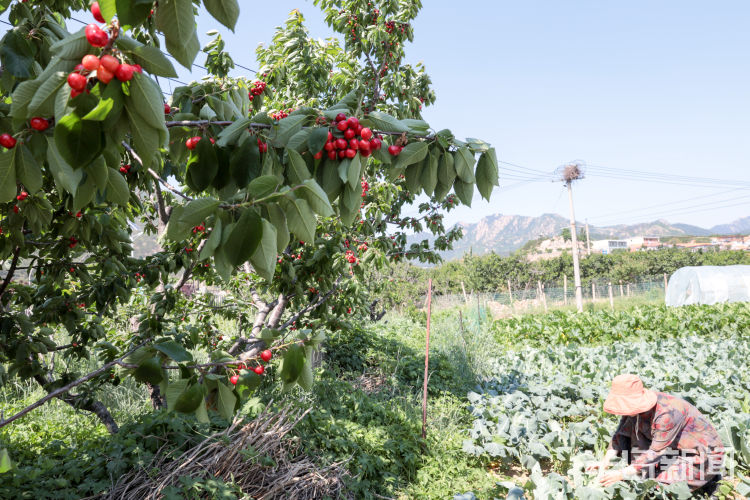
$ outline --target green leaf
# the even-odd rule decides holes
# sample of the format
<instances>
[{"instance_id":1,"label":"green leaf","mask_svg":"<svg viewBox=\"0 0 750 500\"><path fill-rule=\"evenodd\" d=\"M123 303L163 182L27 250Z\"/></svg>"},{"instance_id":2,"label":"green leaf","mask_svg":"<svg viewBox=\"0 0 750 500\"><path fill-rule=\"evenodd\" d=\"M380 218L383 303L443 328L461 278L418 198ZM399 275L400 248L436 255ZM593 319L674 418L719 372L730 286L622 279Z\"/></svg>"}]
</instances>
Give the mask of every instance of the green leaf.
<instances>
[{"instance_id":1,"label":"green leaf","mask_svg":"<svg viewBox=\"0 0 750 500\"><path fill-rule=\"evenodd\" d=\"M36 160L27 146L25 144L15 147L15 159L16 177L17 181L23 184L27 191L33 194L39 191L42 186L42 172Z\"/></svg>"},{"instance_id":2,"label":"green leaf","mask_svg":"<svg viewBox=\"0 0 750 500\"><path fill-rule=\"evenodd\" d=\"M4 151L0 153L0 203L9 202L15 200L17 193L15 166L15 155L13 151Z\"/></svg>"},{"instance_id":3,"label":"green leaf","mask_svg":"<svg viewBox=\"0 0 750 500\"><path fill-rule=\"evenodd\" d=\"M303 182L303 188L297 190L298 195L306 200L312 209L318 214L323 217L333 216L334 212L327 195L320 186L314 179L308 179Z\"/></svg>"},{"instance_id":4,"label":"green leaf","mask_svg":"<svg viewBox=\"0 0 750 500\"><path fill-rule=\"evenodd\" d=\"M106 200L124 207L128 204L130 197L130 189L123 175L119 171L109 167L106 190Z\"/></svg>"},{"instance_id":5,"label":"green leaf","mask_svg":"<svg viewBox=\"0 0 750 500\"><path fill-rule=\"evenodd\" d=\"M101 154L103 147L101 123L91 121L83 121L77 114L71 113L62 118L56 125L54 132L55 143L59 152L65 161L74 168L80 168L87 165Z\"/></svg>"},{"instance_id":6,"label":"green leaf","mask_svg":"<svg viewBox=\"0 0 750 500\"><path fill-rule=\"evenodd\" d=\"M224 128L217 138L217 145L221 147L225 147L236 142L244 134L248 134L247 130L250 124L252 123L249 118L244 117L235 121L230 125Z\"/></svg>"},{"instance_id":7,"label":"green leaf","mask_svg":"<svg viewBox=\"0 0 750 500\"><path fill-rule=\"evenodd\" d=\"M273 193L279 185L279 181L277 177L272 175L264 175L253 180L248 187L248 191L254 199L261 199Z\"/></svg>"},{"instance_id":8,"label":"green leaf","mask_svg":"<svg viewBox=\"0 0 750 500\"><path fill-rule=\"evenodd\" d=\"M393 132L402 133L410 131L409 127L394 117L382 112L374 111L368 114L366 119L362 120L367 124L371 124L374 129L385 132Z\"/></svg>"},{"instance_id":9,"label":"green leaf","mask_svg":"<svg viewBox=\"0 0 750 500\"><path fill-rule=\"evenodd\" d=\"M230 160L230 173L236 185L240 188L247 186L250 181L258 176L261 170L260 155L259 149L256 141L252 140L244 140L232 153Z\"/></svg>"},{"instance_id":10,"label":"green leaf","mask_svg":"<svg viewBox=\"0 0 750 500\"><path fill-rule=\"evenodd\" d=\"M28 116L28 107L37 91L43 82L38 79L21 82L12 93L12 101L9 115L18 120L25 120Z\"/></svg>"},{"instance_id":11,"label":"green leaf","mask_svg":"<svg viewBox=\"0 0 750 500\"><path fill-rule=\"evenodd\" d=\"M341 181L345 183L348 181L349 166L352 160L347 158L338 163L337 169L338 175Z\"/></svg>"},{"instance_id":12,"label":"green leaf","mask_svg":"<svg viewBox=\"0 0 750 500\"><path fill-rule=\"evenodd\" d=\"M71 194L75 194L83 175L83 169L74 170L64 159L57 148L55 140L51 137L47 137L48 144L47 153L47 159L50 170L56 183L66 191ZM3 179L0 174L0 181ZM4 184L0 183L0 187ZM3 197L0 197L1 202Z\"/></svg>"},{"instance_id":13,"label":"green leaf","mask_svg":"<svg viewBox=\"0 0 750 500\"><path fill-rule=\"evenodd\" d=\"M201 261L205 260L211 257L222 241L222 228L223 224L221 219L217 217L216 222L200 254L199 259Z\"/></svg>"},{"instance_id":14,"label":"green leaf","mask_svg":"<svg viewBox=\"0 0 750 500\"><path fill-rule=\"evenodd\" d=\"M262 219L263 228L261 241L257 248L250 258L250 261L258 274L265 279L270 282L273 278L275 270L277 254L277 234L276 227L269 221Z\"/></svg>"},{"instance_id":15,"label":"green leaf","mask_svg":"<svg viewBox=\"0 0 750 500\"><path fill-rule=\"evenodd\" d=\"M232 389L227 386L222 382L218 382L218 411L220 415L230 422L233 420L235 407L237 401L237 397Z\"/></svg>"},{"instance_id":16,"label":"green leaf","mask_svg":"<svg viewBox=\"0 0 750 500\"><path fill-rule=\"evenodd\" d=\"M204 0L204 4L208 12L217 20L234 32L238 16L239 18L240 8L237 0Z\"/></svg>"},{"instance_id":17,"label":"green leaf","mask_svg":"<svg viewBox=\"0 0 750 500\"><path fill-rule=\"evenodd\" d=\"M184 413L193 413L203 402L203 387L198 384L194 384L182 393L175 402L173 410Z\"/></svg>"},{"instance_id":18,"label":"green leaf","mask_svg":"<svg viewBox=\"0 0 750 500\"><path fill-rule=\"evenodd\" d=\"M147 76L136 73L130 82L130 94L131 98L128 102L128 105L134 107L133 111L137 114L152 128L158 130L163 128L166 134L163 98L160 89L156 83Z\"/></svg>"},{"instance_id":19,"label":"green leaf","mask_svg":"<svg viewBox=\"0 0 750 500\"><path fill-rule=\"evenodd\" d=\"M413 142L404 146L396 161L394 168L399 169L403 168L421 161L426 157L428 150L428 144L425 142Z\"/></svg>"},{"instance_id":20,"label":"green leaf","mask_svg":"<svg viewBox=\"0 0 750 500\"><path fill-rule=\"evenodd\" d=\"M298 383L302 389L309 391L312 389L313 381L313 376L312 365L308 357L302 365L302 369L297 380L297 384Z\"/></svg>"},{"instance_id":21,"label":"green leaf","mask_svg":"<svg viewBox=\"0 0 750 500\"><path fill-rule=\"evenodd\" d=\"M200 45L197 34L192 0L161 0L156 10L156 26L164 35L167 49L171 55L187 69L191 69L193 61L200 49Z\"/></svg>"},{"instance_id":22,"label":"green leaf","mask_svg":"<svg viewBox=\"0 0 750 500\"><path fill-rule=\"evenodd\" d=\"M454 164L454 157L450 152L446 152L440 157L438 171L438 180L444 185L449 187L453 185L456 175Z\"/></svg>"},{"instance_id":23,"label":"green leaf","mask_svg":"<svg viewBox=\"0 0 750 500\"><path fill-rule=\"evenodd\" d=\"M409 191L410 192L415 194L419 193L421 185L421 177L422 171L425 165L424 160L414 164L407 167L404 174L405 178L406 185Z\"/></svg>"},{"instance_id":24,"label":"green leaf","mask_svg":"<svg viewBox=\"0 0 750 500\"><path fill-rule=\"evenodd\" d=\"M165 342L155 343L153 347L175 361L180 362L188 362L193 361L193 356L180 344L173 340L170 340Z\"/></svg>"},{"instance_id":25,"label":"green leaf","mask_svg":"<svg viewBox=\"0 0 750 500\"><path fill-rule=\"evenodd\" d=\"M2 64L3 70L18 78L28 78L32 76L32 70L34 62L34 52L30 43L26 38L18 26L7 32L0 43L0 61Z\"/></svg>"},{"instance_id":26,"label":"green leaf","mask_svg":"<svg viewBox=\"0 0 750 500\"><path fill-rule=\"evenodd\" d=\"M106 22L110 22L117 13L116 6L116 0L99 0L99 2L101 13Z\"/></svg>"},{"instance_id":27,"label":"green leaf","mask_svg":"<svg viewBox=\"0 0 750 500\"><path fill-rule=\"evenodd\" d=\"M178 398L184 393L189 383L189 379L177 379L179 380L169 381L165 393L165 397L167 404L168 409L172 409L174 408Z\"/></svg>"},{"instance_id":28,"label":"green leaf","mask_svg":"<svg viewBox=\"0 0 750 500\"><path fill-rule=\"evenodd\" d=\"M93 109L82 118L83 120L100 121L104 121L112 110L114 106L114 100L110 98L108 99L100 99L96 107Z\"/></svg>"},{"instance_id":29,"label":"green leaf","mask_svg":"<svg viewBox=\"0 0 750 500\"><path fill-rule=\"evenodd\" d=\"M91 47L88 42L85 36L85 28L83 28L56 42L50 46L50 52L55 55L63 59L76 59L80 60L83 56L87 54Z\"/></svg>"},{"instance_id":30,"label":"green leaf","mask_svg":"<svg viewBox=\"0 0 750 500\"><path fill-rule=\"evenodd\" d=\"M307 139L308 148L310 152L314 154L322 151L328 138L329 131L327 127L319 127L312 129Z\"/></svg>"},{"instance_id":31,"label":"green leaf","mask_svg":"<svg viewBox=\"0 0 750 500\"><path fill-rule=\"evenodd\" d=\"M473 184L476 180L473 172L473 168L475 160L473 155L467 147L462 147L454 154L454 163L457 175L463 182Z\"/></svg>"},{"instance_id":32,"label":"green leaf","mask_svg":"<svg viewBox=\"0 0 750 500\"><path fill-rule=\"evenodd\" d=\"M138 381L144 383L158 384L163 379L163 374L160 362L157 357L151 357L139 363L138 367L134 371L133 376Z\"/></svg>"},{"instance_id":33,"label":"green leaf","mask_svg":"<svg viewBox=\"0 0 750 500\"><path fill-rule=\"evenodd\" d=\"M352 189L356 189L360 185L361 169L361 165L360 156L358 153L351 161L348 166L347 171L347 180L349 185Z\"/></svg>"},{"instance_id":34,"label":"green leaf","mask_svg":"<svg viewBox=\"0 0 750 500\"><path fill-rule=\"evenodd\" d=\"M76 211L80 210L93 201L96 190L96 185L92 177L89 175L84 183L80 184L77 189L74 197L73 210Z\"/></svg>"},{"instance_id":35,"label":"green leaf","mask_svg":"<svg viewBox=\"0 0 750 500\"><path fill-rule=\"evenodd\" d=\"M6 449L2 448L0 451L0 474L5 473L13 469L14 466Z\"/></svg>"},{"instance_id":36,"label":"green leaf","mask_svg":"<svg viewBox=\"0 0 750 500\"><path fill-rule=\"evenodd\" d=\"M208 138L202 138L197 144L195 149L191 152L191 156L187 168L195 189L200 192L204 190L209 186L216 176L218 172L218 161L214 147L210 142Z\"/></svg>"},{"instance_id":37,"label":"green leaf","mask_svg":"<svg viewBox=\"0 0 750 500\"><path fill-rule=\"evenodd\" d=\"M126 26L134 26L142 23L146 21L153 5L152 3L141 0L116 0L117 17L121 25Z\"/></svg>"},{"instance_id":38,"label":"green leaf","mask_svg":"<svg viewBox=\"0 0 750 500\"><path fill-rule=\"evenodd\" d=\"M476 170L476 185L482 197L489 201L490 196L494 186L499 185L498 173L496 165L489 156L489 151L481 154Z\"/></svg>"},{"instance_id":39,"label":"green leaf","mask_svg":"<svg viewBox=\"0 0 750 500\"><path fill-rule=\"evenodd\" d=\"M39 87L29 105L28 110L29 115L34 116L50 116L54 115L54 104L57 92L66 82L67 75L62 72L56 72L42 83Z\"/></svg>"},{"instance_id":40,"label":"green leaf","mask_svg":"<svg viewBox=\"0 0 750 500\"><path fill-rule=\"evenodd\" d=\"M277 253L283 252L286 248L290 240L289 230L287 226L286 217L283 211L279 205L274 203L267 206L269 220L274 226L276 230L277 240Z\"/></svg>"},{"instance_id":41,"label":"green leaf","mask_svg":"<svg viewBox=\"0 0 750 500\"><path fill-rule=\"evenodd\" d=\"M271 142L274 147L286 147L287 144L290 138L302 129L303 123L309 118L304 115L291 115L279 121L277 125L274 126L272 135Z\"/></svg>"},{"instance_id":42,"label":"green leaf","mask_svg":"<svg viewBox=\"0 0 750 500\"><path fill-rule=\"evenodd\" d=\"M158 76L170 78L176 78L178 75L171 61L156 47L148 45L144 45L137 41L127 37L120 35L116 42L117 46L132 59L133 63L138 64L148 73Z\"/></svg>"},{"instance_id":43,"label":"green leaf","mask_svg":"<svg viewBox=\"0 0 750 500\"><path fill-rule=\"evenodd\" d=\"M437 182L438 170L438 158L432 151L424 161L420 179L421 185L427 195L431 196L434 193Z\"/></svg>"},{"instance_id":44,"label":"green leaf","mask_svg":"<svg viewBox=\"0 0 750 500\"><path fill-rule=\"evenodd\" d=\"M287 384L294 383L298 378L302 372L305 361L304 350L303 346L296 344L289 347L284 355L281 365L280 374L282 381Z\"/></svg>"},{"instance_id":45,"label":"green leaf","mask_svg":"<svg viewBox=\"0 0 750 500\"><path fill-rule=\"evenodd\" d=\"M315 231L317 223L314 215L306 201L302 199L294 200L282 200L281 203L285 213L289 229L300 241L315 242Z\"/></svg>"},{"instance_id":46,"label":"green leaf","mask_svg":"<svg viewBox=\"0 0 750 500\"><path fill-rule=\"evenodd\" d=\"M473 196L474 190L474 183L468 183L464 182L459 178L457 178L454 183L454 190L461 202L470 207Z\"/></svg>"},{"instance_id":47,"label":"green leaf","mask_svg":"<svg viewBox=\"0 0 750 500\"><path fill-rule=\"evenodd\" d=\"M241 214L240 218L231 230L226 241L222 246L224 253L229 263L235 267L247 261L253 254L256 250L263 236L263 227L262 220L253 209L247 209Z\"/></svg>"},{"instance_id":48,"label":"green leaf","mask_svg":"<svg viewBox=\"0 0 750 500\"><path fill-rule=\"evenodd\" d=\"M160 144L159 141L159 131L152 128L142 120L134 110L130 109L126 109L133 141L132 145L136 152L140 157L145 168L150 168L154 163L158 157Z\"/></svg>"},{"instance_id":49,"label":"green leaf","mask_svg":"<svg viewBox=\"0 0 750 500\"><path fill-rule=\"evenodd\" d=\"M180 218L180 222L186 225L191 229L205 221L209 216L213 214L216 209L220 204L220 201L212 198L201 198L192 200L185 205L183 212Z\"/></svg>"},{"instance_id":50,"label":"green leaf","mask_svg":"<svg viewBox=\"0 0 750 500\"><path fill-rule=\"evenodd\" d=\"M310 179L311 177L304 159L302 157L297 151L291 149L287 149L287 153L289 158L289 162L287 171L287 175L292 184L300 184L304 181Z\"/></svg>"}]
</instances>

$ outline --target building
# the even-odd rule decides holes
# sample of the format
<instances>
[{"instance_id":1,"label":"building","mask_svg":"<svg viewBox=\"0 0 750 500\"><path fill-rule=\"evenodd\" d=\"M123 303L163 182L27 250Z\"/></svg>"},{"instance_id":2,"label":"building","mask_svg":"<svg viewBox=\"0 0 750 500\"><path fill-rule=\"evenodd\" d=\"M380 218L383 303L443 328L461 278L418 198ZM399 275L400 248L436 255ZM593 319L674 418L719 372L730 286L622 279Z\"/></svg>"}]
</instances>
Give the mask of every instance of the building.
<instances>
[{"instance_id":1,"label":"building","mask_svg":"<svg viewBox=\"0 0 750 500\"><path fill-rule=\"evenodd\" d=\"M592 242L592 251L604 254L609 254L615 251L627 251L629 247L628 240L596 240Z\"/></svg>"}]
</instances>

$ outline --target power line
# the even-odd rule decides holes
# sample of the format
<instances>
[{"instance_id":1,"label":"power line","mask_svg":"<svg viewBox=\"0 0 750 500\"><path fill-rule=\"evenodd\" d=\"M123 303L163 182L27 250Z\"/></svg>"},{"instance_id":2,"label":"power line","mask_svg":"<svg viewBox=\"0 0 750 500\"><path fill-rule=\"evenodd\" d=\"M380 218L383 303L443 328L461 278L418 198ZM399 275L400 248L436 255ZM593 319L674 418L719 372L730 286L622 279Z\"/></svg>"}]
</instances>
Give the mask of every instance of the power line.
<instances>
[{"instance_id":1,"label":"power line","mask_svg":"<svg viewBox=\"0 0 750 500\"><path fill-rule=\"evenodd\" d=\"M679 185L701 185L730 186L734 187L739 186L750 188L750 182L737 180L677 175L654 172L649 172L625 169L617 169L598 166L589 166L588 170L593 176L614 178L628 180L633 180L646 181Z\"/></svg>"},{"instance_id":2,"label":"power line","mask_svg":"<svg viewBox=\"0 0 750 500\"><path fill-rule=\"evenodd\" d=\"M716 201L673 210L664 212L659 212L635 217L635 219L630 218L630 221L641 221L658 219L664 217L672 217L691 213L711 211L726 208L737 206L750 206L750 195ZM735 203L726 203L729 201L739 200L737 199L745 199L746 201ZM600 224L603 225L613 225L611 224Z\"/></svg>"}]
</instances>

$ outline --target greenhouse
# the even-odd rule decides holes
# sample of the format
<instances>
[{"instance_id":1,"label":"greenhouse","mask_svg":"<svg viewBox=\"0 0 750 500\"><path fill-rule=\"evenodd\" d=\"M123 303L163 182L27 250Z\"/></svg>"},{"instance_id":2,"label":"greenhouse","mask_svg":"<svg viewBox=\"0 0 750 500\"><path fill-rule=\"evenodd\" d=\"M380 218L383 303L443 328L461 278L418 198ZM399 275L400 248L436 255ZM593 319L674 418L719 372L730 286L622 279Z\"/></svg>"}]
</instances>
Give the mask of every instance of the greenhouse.
<instances>
[{"instance_id":1,"label":"greenhouse","mask_svg":"<svg viewBox=\"0 0 750 500\"><path fill-rule=\"evenodd\" d=\"M750 265L734 265L732 266L708 266L684 267L676 271L670 278L667 287L665 301L667 306L677 306L693 304L712 304L724 302L731 302L750 301Z\"/></svg>"}]
</instances>

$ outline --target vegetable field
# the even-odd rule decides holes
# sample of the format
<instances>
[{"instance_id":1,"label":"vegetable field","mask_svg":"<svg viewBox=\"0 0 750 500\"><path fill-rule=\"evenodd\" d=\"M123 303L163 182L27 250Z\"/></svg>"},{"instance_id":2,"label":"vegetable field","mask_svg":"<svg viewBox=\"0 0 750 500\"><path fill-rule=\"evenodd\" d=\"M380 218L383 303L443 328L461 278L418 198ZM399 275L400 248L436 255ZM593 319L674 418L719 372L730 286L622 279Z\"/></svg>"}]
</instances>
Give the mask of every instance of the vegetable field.
<instances>
[{"instance_id":1,"label":"vegetable field","mask_svg":"<svg viewBox=\"0 0 750 500\"><path fill-rule=\"evenodd\" d=\"M623 482L605 489L598 485L595 476L584 472L585 464L602 456L618 419L603 412L601 406L614 376L623 373L638 373L648 387L683 397L708 416L719 431L725 446L734 450L726 464L734 473L733 488L742 496L750 495L750 371L747 367L750 351L747 323L750 315L747 305L671 309L649 308L620 314L574 315L557 314L495 323L495 331L507 345L512 337L525 346L505 351L494 360L490 376L468 395L474 420L470 435L464 442L464 452L489 459L499 471L520 464L528 474L521 486L531 498L579 498L583 499L642 498L658 495L682 498L691 496L686 487L665 488L658 492L650 482ZM728 482L720 487L728 495L732 488ZM541 346L543 336L553 341L552 345ZM592 347L578 344L600 342Z\"/></svg>"}]
</instances>

